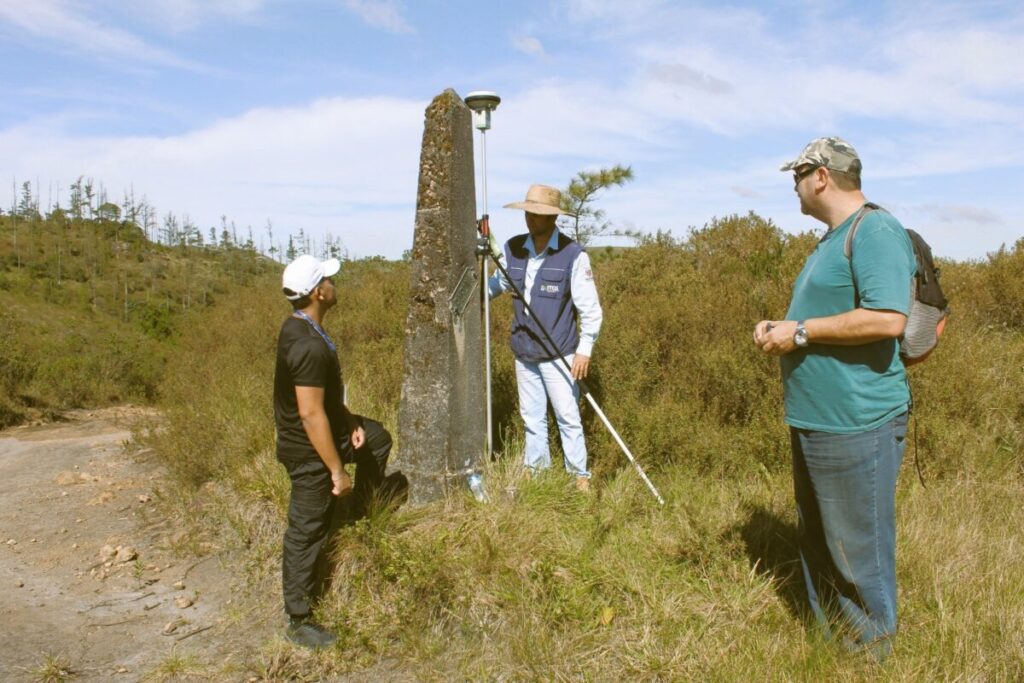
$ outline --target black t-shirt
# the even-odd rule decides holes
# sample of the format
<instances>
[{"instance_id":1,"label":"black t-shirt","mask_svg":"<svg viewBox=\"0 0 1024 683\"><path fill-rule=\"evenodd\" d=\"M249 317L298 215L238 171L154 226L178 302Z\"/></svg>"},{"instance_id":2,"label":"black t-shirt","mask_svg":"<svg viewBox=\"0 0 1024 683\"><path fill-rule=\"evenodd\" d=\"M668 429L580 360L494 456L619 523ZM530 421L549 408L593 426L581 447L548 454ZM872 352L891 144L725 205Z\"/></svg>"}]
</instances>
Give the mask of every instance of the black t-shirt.
<instances>
[{"instance_id":1,"label":"black t-shirt","mask_svg":"<svg viewBox=\"0 0 1024 683\"><path fill-rule=\"evenodd\" d=\"M274 382L274 409L277 434L277 456L279 460L298 461L320 459L309 439L299 415L295 387L300 386L324 388L324 405L335 441L339 441L347 432L347 410L343 404L341 368L336 353L332 352L318 332L307 321L290 316L283 324L279 333Z\"/></svg>"}]
</instances>

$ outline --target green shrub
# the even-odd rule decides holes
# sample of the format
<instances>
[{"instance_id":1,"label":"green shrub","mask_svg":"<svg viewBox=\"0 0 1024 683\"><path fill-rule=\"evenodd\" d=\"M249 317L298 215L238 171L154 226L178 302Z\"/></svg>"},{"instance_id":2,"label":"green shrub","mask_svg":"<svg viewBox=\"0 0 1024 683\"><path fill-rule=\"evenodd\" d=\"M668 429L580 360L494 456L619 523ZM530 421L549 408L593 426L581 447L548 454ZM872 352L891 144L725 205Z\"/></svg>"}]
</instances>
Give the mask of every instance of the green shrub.
<instances>
[{"instance_id":1,"label":"green shrub","mask_svg":"<svg viewBox=\"0 0 1024 683\"><path fill-rule=\"evenodd\" d=\"M739 475L788 469L788 437L782 418L782 393L777 360L758 352L750 337L757 320L784 318L793 282L816 241L813 234L790 236L753 214L718 219L678 240L661 233L632 249L595 253L594 266L605 315L588 382L602 407L640 460L655 471L670 467L703 473ZM1024 290L1024 245L998 253L984 263L943 263L943 281L955 311L939 348L927 362L910 370L915 398L919 449L935 476L951 475L967 466L984 470L1019 461L1024 404L1020 375L1024 345L1014 317L1023 308L1014 297ZM239 294L232 305L239 313L227 317L215 311L195 318L181 333L181 348L170 365L178 369L165 388L177 391L170 407L204 401L223 401L224 409L199 411L194 420L204 424L223 414L250 426L245 433L270 434L269 408L274 339L288 304L278 300L276 282L268 280ZM353 409L389 418L397 415L400 394L409 264L374 260L346 263L339 278L339 305L326 319L326 328L337 340ZM499 450L521 439L513 365L507 341L511 312L509 297L501 297L492 308L494 415ZM585 403L585 426L595 471L604 476L625 465L621 451ZM270 443L267 437L247 441L246 450L207 446L230 469L246 462ZM212 433L232 432L227 423ZM242 390L254 394L239 400Z\"/></svg>"},{"instance_id":2,"label":"green shrub","mask_svg":"<svg viewBox=\"0 0 1024 683\"><path fill-rule=\"evenodd\" d=\"M174 315L167 306L154 305L148 302L143 301L132 303L130 315L144 334L154 339L160 340L170 337L174 330Z\"/></svg>"},{"instance_id":3,"label":"green shrub","mask_svg":"<svg viewBox=\"0 0 1024 683\"><path fill-rule=\"evenodd\" d=\"M493 503L484 507L461 495L418 510L379 510L337 535L335 581L318 615L341 634L339 650L315 661L277 660L274 678L334 679L349 671L398 662L420 680L826 680L974 678L1014 681L1024 675L1024 580L1019 572L1024 466L1024 337L1016 319L1024 284L1024 244L974 263L943 263L943 281L954 311L942 343L928 361L911 369L918 448L929 484L925 490L904 473L898 492L902 635L886 669L848 657L807 631L803 606L778 362L754 348L751 329L758 320L784 317L794 279L817 240L812 234L790 236L753 214L719 219L679 240L660 234L633 248L593 255L605 316L589 381L603 407L669 502L658 508L590 409L584 406L585 427L597 477L594 496L580 497L558 467L525 483L520 477L521 432L508 336L511 307L507 296L492 307L494 414L500 454L486 472ZM151 438L182 487L184 505L209 496L207 522L224 521L245 547L252 579L277 605L279 548L289 484L274 456L271 386L277 330L291 309L279 296L276 276L267 276L243 291L224 295L231 308L205 311L183 320L160 391L165 423ZM394 431L400 395L409 264L372 261L345 263L338 281L339 306L325 321L339 348L353 410L381 417Z\"/></svg>"}]
</instances>

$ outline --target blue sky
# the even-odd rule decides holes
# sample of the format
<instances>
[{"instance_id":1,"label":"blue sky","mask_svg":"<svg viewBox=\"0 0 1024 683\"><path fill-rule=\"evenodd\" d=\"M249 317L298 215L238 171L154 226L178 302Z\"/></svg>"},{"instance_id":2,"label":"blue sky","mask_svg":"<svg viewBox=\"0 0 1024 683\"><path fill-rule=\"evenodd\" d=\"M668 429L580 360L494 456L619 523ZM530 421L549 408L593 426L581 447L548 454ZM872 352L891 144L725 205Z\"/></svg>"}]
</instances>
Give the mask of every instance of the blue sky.
<instances>
[{"instance_id":1,"label":"blue sky","mask_svg":"<svg viewBox=\"0 0 1024 683\"><path fill-rule=\"evenodd\" d=\"M131 187L162 213L186 214L205 231L224 216L262 235L269 220L276 234L327 231L340 238L352 256L398 256L411 245L423 110L447 86L463 95L474 89L496 90L503 99L487 137L489 201L494 229L503 238L522 231L522 213L498 208L521 197L532 181L564 187L577 171L619 163L632 165L636 179L602 197L601 206L616 226L647 231L666 228L679 235L714 218L753 210L791 232L821 227L800 213L789 175L776 171L815 136L837 134L852 142L863 158L865 192L928 238L939 256L976 259L1024 235L1024 4L1017 2L810 2L745 3L584 0L542 0L508 3L420 0L91 0L0 0L0 168L8 188L27 180L37 186L43 203L67 198L67 186L81 175L100 181L115 202Z\"/></svg>"}]
</instances>

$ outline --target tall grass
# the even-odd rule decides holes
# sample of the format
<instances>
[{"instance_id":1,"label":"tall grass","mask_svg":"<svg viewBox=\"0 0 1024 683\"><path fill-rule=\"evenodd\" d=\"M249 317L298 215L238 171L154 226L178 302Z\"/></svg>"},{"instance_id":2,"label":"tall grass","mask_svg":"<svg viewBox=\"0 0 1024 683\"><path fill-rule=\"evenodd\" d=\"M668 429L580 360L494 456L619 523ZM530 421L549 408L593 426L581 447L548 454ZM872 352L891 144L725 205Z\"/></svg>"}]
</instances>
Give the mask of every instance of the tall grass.
<instances>
[{"instance_id":1,"label":"tall grass","mask_svg":"<svg viewBox=\"0 0 1024 683\"><path fill-rule=\"evenodd\" d=\"M312 660L272 657L275 676L316 678L354 670L399 673L426 680L672 680L967 679L1012 680L1024 677L1024 505L1024 372L1024 330L1017 311L1024 309L1024 243L979 262L942 264L954 313L939 350L911 372L916 404L918 456L924 459L927 489L906 472L899 486L898 572L901 589L901 631L893 656L883 668L823 643L807 623L795 549L795 523L777 362L754 350L750 332L757 319L783 317L792 282L815 241L812 235L789 236L754 215L718 220L678 241L660 235L634 249L593 254L606 320L594 357L592 385L606 411L648 469L669 503L659 509L588 410L586 429L597 478L595 496L580 496L558 470L524 482L519 465L521 442L510 353L500 340L494 348L495 415L502 454L487 472L493 503L480 506L464 495L421 509L380 510L339 534L334 586L319 615L342 635L340 648ZM253 581L267 581L268 600L277 605L275 575L288 481L274 461L271 388L276 331L289 310L269 277L219 310L184 327L162 391L167 426L152 437L182 486L183 501L205 505L207 523L226 518L253 560ZM346 262L339 279L340 307L327 318L327 330L338 340L352 407L396 427L408 271L404 263ZM498 300L492 314L496 341L508 336L509 302Z\"/></svg>"}]
</instances>

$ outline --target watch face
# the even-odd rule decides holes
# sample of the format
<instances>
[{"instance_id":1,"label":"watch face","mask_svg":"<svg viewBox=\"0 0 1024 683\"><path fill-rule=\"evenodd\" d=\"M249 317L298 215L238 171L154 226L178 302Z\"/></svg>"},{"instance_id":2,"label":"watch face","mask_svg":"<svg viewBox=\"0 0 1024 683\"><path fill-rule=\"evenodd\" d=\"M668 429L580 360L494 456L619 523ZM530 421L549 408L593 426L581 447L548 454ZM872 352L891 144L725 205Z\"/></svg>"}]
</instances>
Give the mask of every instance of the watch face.
<instances>
[{"instance_id":1,"label":"watch face","mask_svg":"<svg viewBox=\"0 0 1024 683\"><path fill-rule=\"evenodd\" d=\"M808 345L807 330L802 326L797 328L794 337L794 341L797 346L803 347Z\"/></svg>"}]
</instances>

